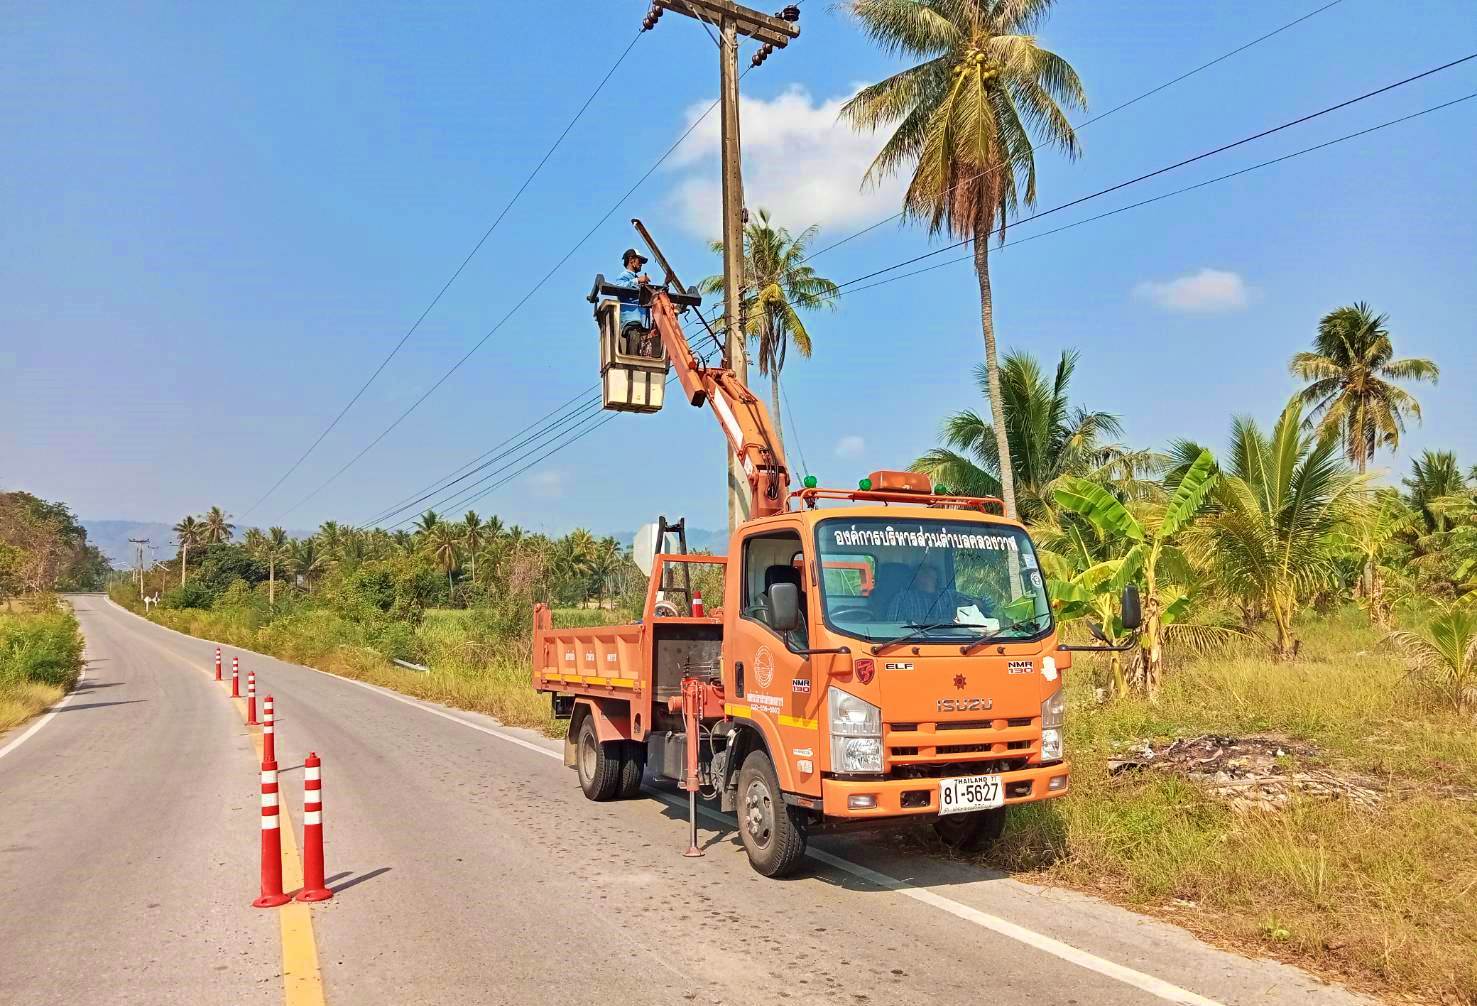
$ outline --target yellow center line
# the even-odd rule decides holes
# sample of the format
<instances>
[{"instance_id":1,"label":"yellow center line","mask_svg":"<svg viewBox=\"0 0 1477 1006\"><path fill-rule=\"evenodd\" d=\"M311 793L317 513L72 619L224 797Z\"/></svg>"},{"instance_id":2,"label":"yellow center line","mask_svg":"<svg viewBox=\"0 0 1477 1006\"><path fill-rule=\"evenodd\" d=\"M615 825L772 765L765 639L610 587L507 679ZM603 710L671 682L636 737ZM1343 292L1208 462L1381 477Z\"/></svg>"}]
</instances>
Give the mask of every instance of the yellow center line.
<instances>
[{"instance_id":1,"label":"yellow center line","mask_svg":"<svg viewBox=\"0 0 1477 1006\"><path fill-rule=\"evenodd\" d=\"M285 1006L326 1006L310 906L293 901L277 909L282 952ZM291 893L302 888L303 870L287 805L279 797L279 814L283 820L279 832L282 844L284 891ZM161 653L204 674L213 681L213 668L203 668L139 633L137 637ZM264 753L262 735L259 727L247 727L260 762ZM245 698L230 699L244 723L246 719ZM229 672L225 672L222 684L229 686Z\"/></svg>"}]
</instances>

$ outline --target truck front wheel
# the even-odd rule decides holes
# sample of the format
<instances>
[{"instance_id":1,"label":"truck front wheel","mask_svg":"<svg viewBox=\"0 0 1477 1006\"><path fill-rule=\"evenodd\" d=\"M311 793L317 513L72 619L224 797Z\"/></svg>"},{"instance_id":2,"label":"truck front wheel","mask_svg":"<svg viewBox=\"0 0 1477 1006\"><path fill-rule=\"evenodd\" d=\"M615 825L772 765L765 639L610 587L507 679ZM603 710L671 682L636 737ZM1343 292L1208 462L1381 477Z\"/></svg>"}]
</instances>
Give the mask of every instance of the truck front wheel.
<instances>
[{"instance_id":1,"label":"truck front wheel","mask_svg":"<svg viewBox=\"0 0 1477 1006\"><path fill-rule=\"evenodd\" d=\"M945 845L958 852L973 853L986 850L1000 838L1005 825L1006 807L996 809L943 816L938 817L933 824L935 832Z\"/></svg>"},{"instance_id":2,"label":"truck front wheel","mask_svg":"<svg viewBox=\"0 0 1477 1006\"><path fill-rule=\"evenodd\" d=\"M593 801L609 801L615 796L620 780L622 766L621 742L603 743L599 740L593 715L586 715L579 729L576 750L576 768L581 788L587 798Z\"/></svg>"},{"instance_id":3,"label":"truck front wheel","mask_svg":"<svg viewBox=\"0 0 1477 1006\"><path fill-rule=\"evenodd\" d=\"M764 876L775 878L786 876L795 869L805 852L806 838L803 818L784 801L771 759L764 750L755 750L745 758L738 777L738 821L740 835L752 867Z\"/></svg>"}]
</instances>

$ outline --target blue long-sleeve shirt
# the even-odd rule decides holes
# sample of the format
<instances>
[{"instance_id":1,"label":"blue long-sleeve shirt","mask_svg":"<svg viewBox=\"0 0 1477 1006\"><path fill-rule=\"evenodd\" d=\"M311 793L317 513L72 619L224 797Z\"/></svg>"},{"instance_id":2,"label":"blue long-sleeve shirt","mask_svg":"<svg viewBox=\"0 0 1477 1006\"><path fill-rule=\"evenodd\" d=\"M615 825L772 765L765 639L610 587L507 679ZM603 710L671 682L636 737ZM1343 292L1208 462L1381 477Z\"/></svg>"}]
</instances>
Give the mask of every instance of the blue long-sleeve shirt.
<instances>
[{"instance_id":1,"label":"blue long-sleeve shirt","mask_svg":"<svg viewBox=\"0 0 1477 1006\"><path fill-rule=\"evenodd\" d=\"M652 319L650 309L639 305L639 273L627 268L612 281L611 285L629 288L632 292L628 295L618 295L617 300L621 303L620 318L622 327L630 323L635 322L648 329L652 328Z\"/></svg>"}]
</instances>

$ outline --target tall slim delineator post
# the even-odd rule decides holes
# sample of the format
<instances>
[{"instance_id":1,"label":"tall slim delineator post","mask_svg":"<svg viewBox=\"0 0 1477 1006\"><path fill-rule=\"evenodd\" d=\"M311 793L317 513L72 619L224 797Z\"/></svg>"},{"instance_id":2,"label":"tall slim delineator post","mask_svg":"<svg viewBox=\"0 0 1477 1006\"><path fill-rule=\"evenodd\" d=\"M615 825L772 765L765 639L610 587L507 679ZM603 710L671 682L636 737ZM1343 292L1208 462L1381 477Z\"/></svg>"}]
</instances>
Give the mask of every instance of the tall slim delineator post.
<instances>
[{"instance_id":1,"label":"tall slim delineator post","mask_svg":"<svg viewBox=\"0 0 1477 1006\"><path fill-rule=\"evenodd\" d=\"M654 0L643 27L653 29L663 11L671 11L719 28L721 142L724 266L725 364L747 384L747 353L742 323L744 271L744 198L742 180L738 62L740 37L751 37L763 45L753 64L757 68L774 48L783 48L801 32L796 23L800 15L798 4L790 4L778 15L769 15L728 0ZM740 458L730 449L727 468L727 495L730 532L751 517L748 478Z\"/></svg>"},{"instance_id":2,"label":"tall slim delineator post","mask_svg":"<svg viewBox=\"0 0 1477 1006\"><path fill-rule=\"evenodd\" d=\"M263 739L263 761L275 761L275 721L274 700L271 695L266 695L263 701L262 733Z\"/></svg>"},{"instance_id":3,"label":"tall slim delineator post","mask_svg":"<svg viewBox=\"0 0 1477 1006\"><path fill-rule=\"evenodd\" d=\"M261 767L261 827L260 896L252 902L253 907L264 908L278 907L291 901L283 891L278 779L278 769L276 761L264 761Z\"/></svg>"},{"instance_id":4,"label":"tall slim delineator post","mask_svg":"<svg viewBox=\"0 0 1477 1006\"><path fill-rule=\"evenodd\" d=\"M720 26L720 103L724 263L725 355L728 367L746 382L748 373L745 334L743 330L744 236L738 72L738 27L734 17L723 17ZM737 455L727 449L727 507L730 533L750 518L747 476Z\"/></svg>"},{"instance_id":5,"label":"tall slim delineator post","mask_svg":"<svg viewBox=\"0 0 1477 1006\"><path fill-rule=\"evenodd\" d=\"M303 814L304 836L304 881L302 890L295 895L298 902L317 902L332 898L332 891L326 887L324 864L321 780L321 761L315 752L310 752L304 762L304 810Z\"/></svg>"},{"instance_id":6,"label":"tall slim delineator post","mask_svg":"<svg viewBox=\"0 0 1477 1006\"><path fill-rule=\"evenodd\" d=\"M239 663L239 658L233 656L232 663L231 698L240 698Z\"/></svg>"},{"instance_id":7,"label":"tall slim delineator post","mask_svg":"<svg viewBox=\"0 0 1477 1006\"><path fill-rule=\"evenodd\" d=\"M247 681L247 714L246 725L251 726L259 725L257 719L255 674L254 670L248 672Z\"/></svg>"},{"instance_id":8,"label":"tall slim delineator post","mask_svg":"<svg viewBox=\"0 0 1477 1006\"><path fill-rule=\"evenodd\" d=\"M215 649L215 681L222 681L222 658L221 649L218 645Z\"/></svg>"}]
</instances>

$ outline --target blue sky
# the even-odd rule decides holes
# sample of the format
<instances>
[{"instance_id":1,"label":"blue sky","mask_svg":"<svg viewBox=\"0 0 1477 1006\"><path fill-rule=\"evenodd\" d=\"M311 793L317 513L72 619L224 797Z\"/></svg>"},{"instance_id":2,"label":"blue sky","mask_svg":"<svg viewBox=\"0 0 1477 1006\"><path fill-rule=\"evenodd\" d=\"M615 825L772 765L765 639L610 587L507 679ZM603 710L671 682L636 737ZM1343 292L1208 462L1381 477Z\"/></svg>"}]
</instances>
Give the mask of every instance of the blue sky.
<instances>
[{"instance_id":1,"label":"blue sky","mask_svg":"<svg viewBox=\"0 0 1477 1006\"><path fill-rule=\"evenodd\" d=\"M559 19L535 18L536 5L378 3L250 6L7 4L0 39L0 222L0 485L67 500L86 518L171 519L218 504L240 515L287 469L411 325L636 30L644 0L574 0ZM1121 414L1134 445L1190 436L1220 447L1233 412L1271 420L1295 386L1285 367L1327 309L1360 298L1389 313L1400 354L1433 357L1443 368L1440 386L1415 388L1427 415L1386 467L1433 446L1476 464L1477 204L1472 176L1477 100L1300 159L995 255L996 324L1005 349L1027 349L1047 363L1069 346L1083 353L1073 392L1080 404ZM615 272L633 214L646 219L688 283L715 270L712 139L706 123L484 346L400 427L327 489L293 509L499 322L716 96L716 53L699 26L670 14L649 34L405 349L306 464L245 521L308 528L327 518L359 522L446 474L599 379L586 290L595 271ZM1039 156L1040 209L1052 206L1477 50L1470 2L1409 2L1394 25L1386 3L1345 0L1301 25L1083 130L1081 160ZM846 298L811 325L818 352L785 371L799 450L823 482L847 484L874 467L901 467L932 445L944 413L980 403L969 373L982 354L974 276L962 263ZM861 193L860 173L879 141L833 126L836 103L899 65L875 52L846 17L815 0L805 6L801 39L745 78L748 203L796 230L821 221L820 247L896 209L895 188ZM625 530L663 513L710 527L722 523L721 438L710 417L677 401L658 417L622 416L475 506L535 529ZM1081 72L1094 110L1105 110L1314 8L1320 3L1066 2L1041 34ZM1309 124L1052 217L1042 231L1477 91L1477 60ZM934 247L920 230L890 224L813 262L843 281Z\"/></svg>"}]
</instances>

